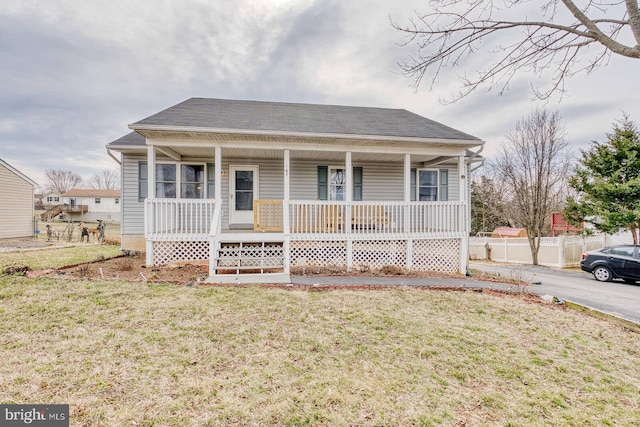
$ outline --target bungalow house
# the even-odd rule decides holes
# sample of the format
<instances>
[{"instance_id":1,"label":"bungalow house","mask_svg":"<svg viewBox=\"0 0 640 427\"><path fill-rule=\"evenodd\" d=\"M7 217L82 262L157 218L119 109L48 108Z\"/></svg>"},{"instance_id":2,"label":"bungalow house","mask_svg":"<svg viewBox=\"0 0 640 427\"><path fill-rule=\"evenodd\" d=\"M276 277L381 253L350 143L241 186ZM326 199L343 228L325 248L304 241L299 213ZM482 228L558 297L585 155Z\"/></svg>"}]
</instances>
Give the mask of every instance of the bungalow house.
<instances>
[{"instance_id":1,"label":"bungalow house","mask_svg":"<svg viewBox=\"0 0 640 427\"><path fill-rule=\"evenodd\" d=\"M0 239L34 237L34 190L37 184L25 175L1 159L0 160L0 198L3 202L0 211Z\"/></svg>"},{"instance_id":2,"label":"bungalow house","mask_svg":"<svg viewBox=\"0 0 640 427\"><path fill-rule=\"evenodd\" d=\"M467 268L469 216L469 172L483 146L483 140L404 110L394 109L192 98L128 126L132 132L106 145L108 153L122 165L122 248L146 251L147 265L160 265L182 260L209 259L209 282L226 283L288 280L291 266L338 266L349 269L379 268L390 264L423 271L465 272Z\"/></svg>"}]
</instances>

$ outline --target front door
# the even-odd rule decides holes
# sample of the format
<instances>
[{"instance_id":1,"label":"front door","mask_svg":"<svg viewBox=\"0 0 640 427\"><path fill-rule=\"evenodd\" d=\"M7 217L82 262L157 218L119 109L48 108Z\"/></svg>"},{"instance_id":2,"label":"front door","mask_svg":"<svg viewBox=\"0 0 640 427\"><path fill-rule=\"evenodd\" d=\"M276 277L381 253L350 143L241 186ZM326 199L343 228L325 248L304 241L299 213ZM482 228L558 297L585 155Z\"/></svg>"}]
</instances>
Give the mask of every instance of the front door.
<instances>
[{"instance_id":1,"label":"front door","mask_svg":"<svg viewBox=\"0 0 640 427\"><path fill-rule=\"evenodd\" d=\"M259 197L259 166L230 165L229 206L229 225L239 225L244 226L249 225L253 226L254 219L253 210L253 201Z\"/></svg>"}]
</instances>

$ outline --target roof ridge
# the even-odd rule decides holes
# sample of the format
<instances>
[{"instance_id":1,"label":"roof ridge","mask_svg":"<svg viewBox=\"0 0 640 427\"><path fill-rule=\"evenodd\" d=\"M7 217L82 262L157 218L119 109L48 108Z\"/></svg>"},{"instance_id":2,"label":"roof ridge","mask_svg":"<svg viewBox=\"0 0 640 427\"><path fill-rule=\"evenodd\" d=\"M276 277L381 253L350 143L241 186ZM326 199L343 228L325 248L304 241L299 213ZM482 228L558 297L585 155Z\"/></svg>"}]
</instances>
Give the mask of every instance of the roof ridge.
<instances>
[{"instance_id":1,"label":"roof ridge","mask_svg":"<svg viewBox=\"0 0 640 427\"><path fill-rule=\"evenodd\" d=\"M376 109L383 110L402 111L411 112L403 108L398 108L374 106L353 105L329 103L328 104L320 103L299 102L285 101L275 101L252 99L232 99L226 98L204 97L192 97L184 101L175 105L176 106L191 100L207 100L211 101L240 102L263 104L288 105L295 106L307 106L330 107L334 107L362 109Z\"/></svg>"}]
</instances>

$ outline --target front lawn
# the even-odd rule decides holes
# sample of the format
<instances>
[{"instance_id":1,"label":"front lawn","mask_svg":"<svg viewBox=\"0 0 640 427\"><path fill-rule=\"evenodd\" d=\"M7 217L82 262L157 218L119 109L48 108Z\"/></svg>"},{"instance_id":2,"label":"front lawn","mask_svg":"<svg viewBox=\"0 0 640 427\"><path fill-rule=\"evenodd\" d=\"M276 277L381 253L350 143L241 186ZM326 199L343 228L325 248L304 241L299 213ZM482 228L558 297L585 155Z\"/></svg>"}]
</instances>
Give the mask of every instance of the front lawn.
<instances>
[{"instance_id":1,"label":"front lawn","mask_svg":"<svg viewBox=\"0 0 640 427\"><path fill-rule=\"evenodd\" d=\"M102 426L339 425L377 426L382 425L575 425L635 425L640 418L640 335L577 312L484 293L411 290L340 291L312 292L254 287L221 287L46 279L0 276L0 403L70 403L72 425Z\"/></svg>"}]
</instances>

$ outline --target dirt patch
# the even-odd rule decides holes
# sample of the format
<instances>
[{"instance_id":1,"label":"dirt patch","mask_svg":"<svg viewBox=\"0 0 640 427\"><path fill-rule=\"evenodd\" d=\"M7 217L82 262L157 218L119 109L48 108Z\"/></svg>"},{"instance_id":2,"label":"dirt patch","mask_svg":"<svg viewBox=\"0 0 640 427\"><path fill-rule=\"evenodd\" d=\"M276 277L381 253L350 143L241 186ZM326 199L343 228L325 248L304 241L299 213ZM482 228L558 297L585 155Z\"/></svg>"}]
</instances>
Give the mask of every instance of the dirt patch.
<instances>
[{"instance_id":1,"label":"dirt patch","mask_svg":"<svg viewBox=\"0 0 640 427\"><path fill-rule=\"evenodd\" d=\"M28 277L35 277L47 276L72 280L80 279L97 280L122 280L132 282L164 282L180 284L197 283L204 282L208 275L208 260L186 261L163 266L146 266L144 254L135 253L133 254L98 260L93 262L74 265L48 270L28 271ZM425 272L409 271L397 268L389 270L385 268L374 271L367 269L348 272L342 268L309 266L305 267L292 267L290 272L294 275L305 276L351 276L374 277L437 278L462 278L462 275L433 272ZM327 285L316 287L321 290L350 287L345 285ZM376 286L367 285L362 288L372 289ZM485 281L499 281L484 278Z\"/></svg>"}]
</instances>

